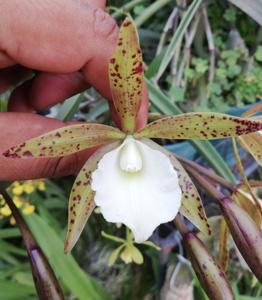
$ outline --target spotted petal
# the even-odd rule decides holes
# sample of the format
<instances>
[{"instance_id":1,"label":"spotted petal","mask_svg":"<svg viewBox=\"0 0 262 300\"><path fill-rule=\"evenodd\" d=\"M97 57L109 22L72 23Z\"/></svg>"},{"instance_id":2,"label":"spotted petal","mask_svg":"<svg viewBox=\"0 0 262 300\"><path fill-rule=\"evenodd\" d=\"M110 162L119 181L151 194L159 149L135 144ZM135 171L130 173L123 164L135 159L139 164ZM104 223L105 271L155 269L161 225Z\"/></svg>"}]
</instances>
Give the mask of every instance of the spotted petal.
<instances>
[{"instance_id":1,"label":"spotted petal","mask_svg":"<svg viewBox=\"0 0 262 300\"><path fill-rule=\"evenodd\" d=\"M119 141L107 145L99 148L87 161L78 175L75 181L71 191L68 208L68 228L67 235L65 241L65 253L68 253L73 248L79 237L85 225L95 206L94 199L94 193L91 188L91 174L97 167L98 162L102 158L104 154L120 145Z\"/></svg>"},{"instance_id":2,"label":"spotted petal","mask_svg":"<svg viewBox=\"0 0 262 300\"><path fill-rule=\"evenodd\" d=\"M27 140L25 143L12 147L3 154L7 157L20 158L39 157L59 157L67 155L89 148L108 143L125 137L125 134L119 130L110 126L99 124L93 124L79 124L60 128L49 132L38 137Z\"/></svg>"},{"instance_id":3,"label":"spotted petal","mask_svg":"<svg viewBox=\"0 0 262 300\"><path fill-rule=\"evenodd\" d=\"M262 130L262 122L256 121L252 119L244 118L239 118L232 116L218 113L205 112L201 113L189 113L163 118L148 124L139 132L135 134L136 138L144 137L149 138L183 139L198 139L202 140L223 138L237 136Z\"/></svg>"},{"instance_id":4,"label":"spotted petal","mask_svg":"<svg viewBox=\"0 0 262 300\"><path fill-rule=\"evenodd\" d=\"M201 198L195 186L190 177L185 170L181 164L172 153L171 153L164 148L155 143L151 140L147 139L143 139L143 142L147 144L147 145L164 153L168 156L173 166L178 174L179 184L182 191L182 204L180 208L180 212L188 219L202 232L207 235L211 234L211 230L210 227Z\"/></svg>"},{"instance_id":5,"label":"spotted petal","mask_svg":"<svg viewBox=\"0 0 262 300\"><path fill-rule=\"evenodd\" d=\"M262 166L262 131L259 131L257 132L245 135L238 137L238 140L243 147L251 154L258 163ZM258 120L262 121L262 117L259 117L255 119Z\"/></svg>"},{"instance_id":6,"label":"spotted petal","mask_svg":"<svg viewBox=\"0 0 262 300\"><path fill-rule=\"evenodd\" d=\"M132 172L123 171L120 165L120 159L124 148L127 144L126 140L121 146L114 150L105 154L99 163L97 169L93 174L92 189L96 192L95 197L95 203L99 206L104 217L108 222L123 223L130 228L133 232L136 242L142 242L149 238L156 227L160 224L173 220L179 210L181 203L181 191L178 182L178 177L168 157L160 152L149 147L142 142L138 141L134 141L136 147L141 156L142 162L142 167L138 172L134 167ZM128 166L134 165L141 166L140 160L134 159L134 155L127 152L130 157L130 164L125 164Z\"/></svg>"},{"instance_id":7,"label":"spotted petal","mask_svg":"<svg viewBox=\"0 0 262 300\"><path fill-rule=\"evenodd\" d=\"M143 88L143 65L141 52L138 37L135 26L131 20L128 17L123 23L120 29L117 44L109 65L109 74L110 84L114 105L119 116L122 130L129 133L133 133L135 129L137 114L141 103Z\"/></svg>"}]
</instances>

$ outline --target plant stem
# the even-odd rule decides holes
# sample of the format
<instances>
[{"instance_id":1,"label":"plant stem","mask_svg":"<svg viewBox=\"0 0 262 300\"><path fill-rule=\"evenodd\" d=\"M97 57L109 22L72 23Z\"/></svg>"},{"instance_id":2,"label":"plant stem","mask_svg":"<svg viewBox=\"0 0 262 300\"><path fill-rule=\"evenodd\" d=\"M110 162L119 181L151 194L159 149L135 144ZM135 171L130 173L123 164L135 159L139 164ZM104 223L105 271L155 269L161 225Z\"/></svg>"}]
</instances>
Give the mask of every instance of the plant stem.
<instances>
[{"instance_id":1,"label":"plant stem","mask_svg":"<svg viewBox=\"0 0 262 300\"><path fill-rule=\"evenodd\" d=\"M158 0L154 2L153 3L153 4L148 7L148 8L144 10L142 14L135 19L135 22L138 28L140 26L150 18L153 14L162 9L162 7L163 7L170 2L172 1L170 0Z\"/></svg>"},{"instance_id":2,"label":"plant stem","mask_svg":"<svg viewBox=\"0 0 262 300\"><path fill-rule=\"evenodd\" d=\"M121 7L122 8L117 9L117 11L112 14L112 17L115 18L119 18L121 15L126 13L127 12L128 12L134 7L138 4L144 1L145 0L135 0L131 1Z\"/></svg>"},{"instance_id":3,"label":"plant stem","mask_svg":"<svg viewBox=\"0 0 262 300\"><path fill-rule=\"evenodd\" d=\"M179 160L187 165L186 168L189 166L198 171L210 179L215 181L217 183L226 188L232 192L234 191L234 187L222 177L216 174L204 167L186 158L179 156L176 155L176 156Z\"/></svg>"},{"instance_id":4,"label":"plant stem","mask_svg":"<svg viewBox=\"0 0 262 300\"><path fill-rule=\"evenodd\" d=\"M194 169L192 167L188 167L187 169L190 173L197 181L202 187L208 193L214 198L219 201L225 198L225 195L221 192L212 184L211 184L209 180L208 180L202 175Z\"/></svg>"},{"instance_id":5,"label":"plant stem","mask_svg":"<svg viewBox=\"0 0 262 300\"><path fill-rule=\"evenodd\" d=\"M180 232L183 235L189 232L189 230L186 225L183 219L180 214L177 214L177 215L174 221L177 228Z\"/></svg>"}]
</instances>

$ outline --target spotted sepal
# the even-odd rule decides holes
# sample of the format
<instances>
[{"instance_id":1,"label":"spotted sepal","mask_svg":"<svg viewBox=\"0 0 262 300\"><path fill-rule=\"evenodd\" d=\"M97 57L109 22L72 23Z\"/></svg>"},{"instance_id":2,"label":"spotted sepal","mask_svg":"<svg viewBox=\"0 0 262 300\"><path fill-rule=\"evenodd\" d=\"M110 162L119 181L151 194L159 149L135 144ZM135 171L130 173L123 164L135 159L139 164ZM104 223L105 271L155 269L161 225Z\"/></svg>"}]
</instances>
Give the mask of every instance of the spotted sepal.
<instances>
[{"instance_id":1,"label":"spotted sepal","mask_svg":"<svg viewBox=\"0 0 262 300\"><path fill-rule=\"evenodd\" d=\"M38 137L27 140L26 142L11 148L4 153L5 157L19 158L42 157L60 157L68 155L85 149L90 148L112 142L116 140L125 138L125 134L119 130L110 126L99 124L91 124L80 124L63 127L53 131L51 131Z\"/></svg>"},{"instance_id":2,"label":"spotted sepal","mask_svg":"<svg viewBox=\"0 0 262 300\"><path fill-rule=\"evenodd\" d=\"M135 131L136 119L141 102L144 82L143 79L143 65L142 56L135 24L127 17L120 28L117 45L109 64L109 75L111 91L114 105L120 119L122 130L128 133L132 133Z\"/></svg>"},{"instance_id":3,"label":"spotted sepal","mask_svg":"<svg viewBox=\"0 0 262 300\"><path fill-rule=\"evenodd\" d=\"M166 117L150 123L141 130L135 134L135 138L155 138L178 139L197 139L204 140L224 138L238 136L247 134L262 130L262 123L253 119L247 118L240 118L224 114L208 112L204 112L200 113L188 113L175 116Z\"/></svg>"},{"instance_id":4,"label":"spotted sepal","mask_svg":"<svg viewBox=\"0 0 262 300\"><path fill-rule=\"evenodd\" d=\"M243 135L237 138L242 147L243 146L244 149L249 152L258 163L262 166L262 131L260 131L246 135ZM255 117L254 120L262 122L262 118L260 115L259 117Z\"/></svg>"}]
</instances>

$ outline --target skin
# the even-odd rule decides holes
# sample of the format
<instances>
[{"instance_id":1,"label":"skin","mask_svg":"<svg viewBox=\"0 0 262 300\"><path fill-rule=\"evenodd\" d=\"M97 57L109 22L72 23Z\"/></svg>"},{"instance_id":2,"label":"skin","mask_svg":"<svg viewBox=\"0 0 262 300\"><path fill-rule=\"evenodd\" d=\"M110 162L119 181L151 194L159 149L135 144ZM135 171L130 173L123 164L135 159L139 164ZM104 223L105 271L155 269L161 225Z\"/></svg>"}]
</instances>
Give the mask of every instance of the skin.
<instances>
[{"instance_id":1,"label":"skin","mask_svg":"<svg viewBox=\"0 0 262 300\"><path fill-rule=\"evenodd\" d=\"M108 77L108 63L116 43L118 32L118 26L112 18L104 12L106 1L98 0L44 0L40 1L28 0L0 0L0 94L26 79L24 83L15 89L10 98L8 113L0 113L0 180L15 180L51 177L58 177L78 172L94 149L83 151L63 158L45 159L9 159L1 154L10 147L51 130L70 124L33 114L65 100L72 95L82 91L91 85L104 97L108 99L114 120L118 125L118 120L112 103ZM137 122L137 128L144 126L147 118L147 93L145 89L143 100Z\"/></svg>"}]
</instances>

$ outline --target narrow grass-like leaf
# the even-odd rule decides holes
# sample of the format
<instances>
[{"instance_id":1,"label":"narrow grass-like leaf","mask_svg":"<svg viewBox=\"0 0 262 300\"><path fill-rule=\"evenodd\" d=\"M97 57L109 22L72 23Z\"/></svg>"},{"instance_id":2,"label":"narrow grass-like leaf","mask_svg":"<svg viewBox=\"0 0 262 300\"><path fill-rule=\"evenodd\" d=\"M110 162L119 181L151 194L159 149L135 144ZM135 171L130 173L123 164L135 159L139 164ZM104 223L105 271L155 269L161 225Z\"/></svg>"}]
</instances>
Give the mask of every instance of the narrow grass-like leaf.
<instances>
[{"instance_id":1,"label":"narrow grass-like leaf","mask_svg":"<svg viewBox=\"0 0 262 300\"><path fill-rule=\"evenodd\" d=\"M170 62L172 58L177 46L181 40L185 32L191 21L198 9L202 1L200 0L194 0L188 8L183 17L175 33L172 38L165 54L162 60L158 71L157 78L161 77L161 76Z\"/></svg>"},{"instance_id":2,"label":"narrow grass-like leaf","mask_svg":"<svg viewBox=\"0 0 262 300\"><path fill-rule=\"evenodd\" d=\"M78 94L71 97L64 102L59 109L56 118L61 120L66 121L72 120L72 119L78 108L81 101L81 98L83 98L82 94Z\"/></svg>"},{"instance_id":3,"label":"narrow grass-like leaf","mask_svg":"<svg viewBox=\"0 0 262 300\"><path fill-rule=\"evenodd\" d=\"M134 23L128 18L126 18L120 29L117 45L109 64L109 74L110 84L114 105L119 116L122 128L124 132L133 133L135 130L137 114L141 103L144 83L143 78L143 62L137 33Z\"/></svg>"},{"instance_id":4,"label":"narrow grass-like leaf","mask_svg":"<svg viewBox=\"0 0 262 300\"><path fill-rule=\"evenodd\" d=\"M150 140L145 139L142 141L152 148L156 149L162 152L168 156L173 166L178 173L179 184L181 188L182 194L182 204L180 210L180 212L194 224L199 230L208 235L211 234L211 230L205 212L200 196L196 188L191 179L178 160L169 152L162 147Z\"/></svg>"},{"instance_id":5,"label":"narrow grass-like leaf","mask_svg":"<svg viewBox=\"0 0 262 300\"><path fill-rule=\"evenodd\" d=\"M141 130L135 134L136 138L146 137L147 138L156 138L179 139L198 139L203 140L223 138L242 135L262 130L262 122L259 122L252 119L244 118L238 118L233 116L217 113L203 112L201 113L189 113L163 118L148 124Z\"/></svg>"},{"instance_id":6,"label":"narrow grass-like leaf","mask_svg":"<svg viewBox=\"0 0 262 300\"><path fill-rule=\"evenodd\" d=\"M54 130L35 138L29 140L24 143L11 148L4 153L5 157L19 158L42 157L59 157L68 155L85 149L90 148L125 138L125 134L119 130L110 126L99 124L91 124L80 124L64 127Z\"/></svg>"},{"instance_id":7,"label":"narrow grass-like leaf","mask_svg":"<svg viewBox=\"0 0 262 300\"><path fill-rule=\"evenodd\" d=\"M98 162L102 158L104 154L110 151L119 146L120 142L116 142L100 148L89 158L78 175L76 179L72 188L69 201L68 212L68 228L67 235L65 241L65 253L68 253L73 248L79 237L85 225L95 206L94 199L94 193L91 188L91 177L92 173L97 167Z\"/></svg>"}]
</instances>

